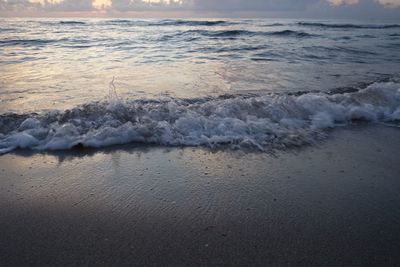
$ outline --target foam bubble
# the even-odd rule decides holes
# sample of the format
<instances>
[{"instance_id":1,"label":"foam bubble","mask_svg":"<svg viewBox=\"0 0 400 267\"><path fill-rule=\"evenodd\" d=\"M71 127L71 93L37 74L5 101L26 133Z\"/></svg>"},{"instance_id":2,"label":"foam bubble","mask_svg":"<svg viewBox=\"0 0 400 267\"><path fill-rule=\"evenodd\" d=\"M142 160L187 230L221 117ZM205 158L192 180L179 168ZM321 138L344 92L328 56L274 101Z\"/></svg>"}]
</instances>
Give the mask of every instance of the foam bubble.
<instances>
[{"instance_id":1,"label":"foam bubble","mask_svg":"<svg viewBox=\"0 0 400 267\"><path fill-rule=\"evenodd\" d=\"M300 95L286 95L280 94L249 96L236 96L221 98L148 100L122 101L116 98L110 102L90 103L65 111L55 110L39 114L4 114L0 116L0 153L6 153L18 148L41 150L51 150L70 149L76 146L93 147L101 147L113 145L120 145L133 142L171 146L205 146L209 147L226 146L234 148L249 147L261 150L296 146L312 143L324 133L326 129L349 124L356 121L395 123L400 120L400 83L386 82L376 83L356 92L331 95L323 93L309 93Z\"/></svg>"}]
</instances>

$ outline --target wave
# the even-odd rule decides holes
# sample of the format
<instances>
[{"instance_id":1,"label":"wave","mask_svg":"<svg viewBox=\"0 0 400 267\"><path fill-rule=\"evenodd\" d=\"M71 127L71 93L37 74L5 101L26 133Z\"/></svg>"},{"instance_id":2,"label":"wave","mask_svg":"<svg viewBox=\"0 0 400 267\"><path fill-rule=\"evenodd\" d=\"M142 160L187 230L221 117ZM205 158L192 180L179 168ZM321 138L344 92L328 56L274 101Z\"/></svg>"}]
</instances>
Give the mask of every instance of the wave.
<instances>
[{"instance_id":1,"label":"wave","mask_svg":"<svg viewBox=\"0 0 400 267\"><path fill-rule=\"evenodd\" d=\"M0 47L11 46L36 46L45 45L51 43L56 42L56 40L42 39L7 39L3 40L0 40Z\"/></svg>"},{"instance_id":2,"label":"wave","mask_svg":"<svg viewBox=\"0 0 400 267\"><path fill-rule=\"evenodd\" d=\"M267 35L284 36L304 37L309 37L318 36L314 34L310 34L302 31L284 30L282 31L278 31L267 33L266 33Z\"/></svg>"},{"instance_id":3,"label":"wave","mask_svg":"<svg viewBox=\"0 0 400 267\"><path fill-rule=\"evenodd\" d=\"M70 25L84 25L87 23L80 21L60 21L59 24Z\"/></svg>"},{"instance_id":4,"label":"wave","mask_svg":"<svg viewBox=\"0 0 400 267\"><path fill-rule=\"evenodd\" d=\"M65 20L67 21L53 20L30 20L26 22L28 22L34 24L38 24L48 26L66 26L68 25L75 26L73 25L80 26L91 24L89 22L79 21Z\"/></svg>"},{"instance_id":5,"label":"wave","mask_svg":"<svg viewBox=\"0 0 400 267\"><path fill-rule=\"evenodd\" d=\"M204 36L215 37L231 37L244 35L248 36L252 35L256 35L260 34L257 32L242 30L225 30L215 31L197 30L193 30L191 31L187 31L187 33L197 33Z\"/></svg>"},{"instance_id":6,"label":"wave","mask_svg":"<svg viewBox=\"0 0 400 267\"><path fill-rule=\"evenodd\" d=\"M187 26L213 26L226 25L230 25L234 24L233 22L229 22L221 20L219 20L213 21L215 20L210 21L194 20L172 20L168 21L164 21L159 23L159 25L168 26L178 26L182 25Z\"/></svg>"},{"instance_id":7,"label":"wave","mask_svg":"<svg viewBox=\"0 0 400 267\"><path fill-rule=\"evenodd\" d=\"M0 32L9 32L12 31L10 32L15 31L17 30L14 28L8 28L0 27Z\"/></svg>"},{"instance_id":8,"label":"wave","mask_svg":"<svg viewBox=\"0 0 400 267\"><path fill-rule=\"evenodd\" d=\"M273 24L268 24L262 25L265 27L275 27L284 26L287 24L279 23L271 23Z\"/></svg>"},{"instance_id":9,"label":"wave","mask_svg":"<svg viewBox=\"0 0 400 267\"><path fill-rule=\"evenodd\" d=\"M168 20L156 21L134 20L110 20L105 23L108 24L117 25L122 24L136 26L225 26L237 24L234 22L230 22L222 20L212 20L208 21L204 20Z\"/></svg>"},{"instance_id":10,"label":"wave","mask_svg":"<svg viewBox=\"0 0 400 267\"><path fill-rule=\"evenodd\" d=\"M310 46L308 47L304 47L304 50L311 52L322 52L324 56L333 55L337 56L342 53L345 54L363 56L374 56L378 55L377 53L372 51L362 50L358 48L353 47L335 46Z\"/></svg>"},{"instance_id":11,"label":"wave","mask_svg":"<svg viewBox=\"0 0 400 267\"><path fill-rule=\"evenodd\" d=\"M183 34L197 34L209 37L226 37L249 36L271 36L294 37L314 37L318 35L310 34L305 32L299 31L287 30L267 32L259 31L237 30L220 30L216 31L200 30L188 30L190 31L183 32ZM180 36L182 33L179 34Z\"/></svg>"},{"instance_id":12,"label":"wave","mask_svg":"<svg viewBox=\"0 0 400 267\"><path fill-rule=\"evenodd\" d=\"M366 38L370 39L373 38L377 38L378 36L368 34L365 34L356 36L358 38Z\"/></svg>"},{"instance_id":13,"label":"wave","mask_svg":"<svg viewBox=\"0 0 400 267\"><path fill-rule=\"evenodd\" d=\"M378 25L368 24L339 24L321 23L303 22L299 22L296 24L300 26L311 27L332 28L354 29L383 29L400 28L400 24L382 24Z\"/></svg>"},{"instance_id":14,"label":"wave","mask_svg":"<svg viewBox=\"0 0 400 267\"><path fill-rule=\"evenodd\" d=\"M340 94L318 93L256 95L244 96L209 97L197 99L133 100L120 101L114 98L110 101L89 103L66 111L55 110L37 114L0 114L0 153L6 153L16 149L53 150L72 149L76 147L101 147L131 143L154 144L168 146L200 146L213 147L226 146L230 148L252 148L261 150L278 149L313 143L326 134L326 130L341 125L348 125L355 121L399 123L400 119L400 83L392 82L379 82L362 89Z\"/></svg>"}]
</instances>

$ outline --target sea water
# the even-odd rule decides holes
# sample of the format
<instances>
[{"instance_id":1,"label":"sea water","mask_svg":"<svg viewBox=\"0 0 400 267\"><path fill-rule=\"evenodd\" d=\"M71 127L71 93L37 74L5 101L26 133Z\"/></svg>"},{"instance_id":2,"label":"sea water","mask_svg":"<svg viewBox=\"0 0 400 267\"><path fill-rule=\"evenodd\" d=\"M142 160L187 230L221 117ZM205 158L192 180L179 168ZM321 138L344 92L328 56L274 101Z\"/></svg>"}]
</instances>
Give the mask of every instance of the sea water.
<instances>
[{"instance_id":1,"label":"sea water","mask_svg":"<svg viewBox=\"0 0 400 267\"><path fill-rule=\"evenodd\" d=\"M393 22L248 19L201 20L177 19L149 20L121 19L0 19L0 154L19 148L41 150L70 149L76 147L98 147L135 142L170 146L249 147L259 150L309 144L324 136L328 129L361 121L397 125L400 117L400 23Z\"/></svg>"}]
</instances>

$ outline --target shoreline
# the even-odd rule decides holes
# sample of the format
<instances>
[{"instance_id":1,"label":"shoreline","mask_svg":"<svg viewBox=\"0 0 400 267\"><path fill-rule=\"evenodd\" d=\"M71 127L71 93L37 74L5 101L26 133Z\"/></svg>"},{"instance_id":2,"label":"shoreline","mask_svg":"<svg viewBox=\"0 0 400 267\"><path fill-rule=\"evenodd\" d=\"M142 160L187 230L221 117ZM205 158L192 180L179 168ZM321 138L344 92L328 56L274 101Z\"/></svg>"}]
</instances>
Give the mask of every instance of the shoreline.
<instances>
[{"instance_id":1,"label":"shoreline","mask_svg":"<svg viewBox=\"0 0 400 267\"><path fill-rule=\"evenodd\" d=\"M73 265L186 266L345 265L400 265L398 250L400 246L400 169L398 162L400 151L400 128L375 125L338 128L331 131L327 139L316 145L269 154L219 150L213 151L201 148L149 148L86 150L74 152L40 153L21 151L0 156L0 257L4 265Z\"/></svg>"}]
</instances>

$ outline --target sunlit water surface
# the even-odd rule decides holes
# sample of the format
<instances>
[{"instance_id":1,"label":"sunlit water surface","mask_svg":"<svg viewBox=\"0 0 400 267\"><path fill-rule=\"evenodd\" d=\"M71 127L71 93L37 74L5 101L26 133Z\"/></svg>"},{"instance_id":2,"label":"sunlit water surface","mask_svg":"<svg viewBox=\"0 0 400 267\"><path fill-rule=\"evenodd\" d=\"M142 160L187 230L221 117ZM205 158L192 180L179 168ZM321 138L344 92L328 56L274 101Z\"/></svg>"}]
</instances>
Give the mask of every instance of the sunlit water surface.
<instances>
[{"instance_id":1,"label":"sunlit water surface","mask_svg":"<svg viewBox=\"0 0 400 267\"><path fill-rule=\"evenodd\" d=\"M252 92L274 92L308 90L325 91L339 87L352 86L398 73L400 66L400 25L392 23L341 21L263 20L220 20L216 21L168 20L42 19L1 19L0 24L0 81L0 111L33 111L57 108L70 108L80 104L103 99L108 93L108 85L114 75L118 95L123 98L195 97Z\"/></svg>"}]
</instances>

